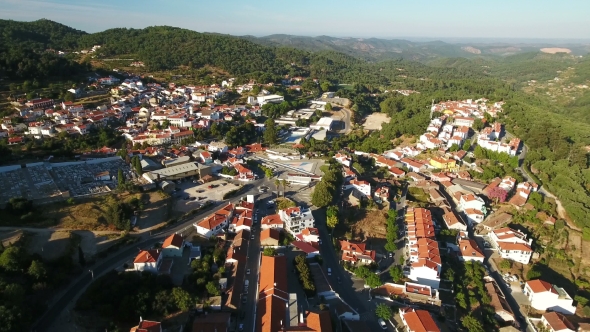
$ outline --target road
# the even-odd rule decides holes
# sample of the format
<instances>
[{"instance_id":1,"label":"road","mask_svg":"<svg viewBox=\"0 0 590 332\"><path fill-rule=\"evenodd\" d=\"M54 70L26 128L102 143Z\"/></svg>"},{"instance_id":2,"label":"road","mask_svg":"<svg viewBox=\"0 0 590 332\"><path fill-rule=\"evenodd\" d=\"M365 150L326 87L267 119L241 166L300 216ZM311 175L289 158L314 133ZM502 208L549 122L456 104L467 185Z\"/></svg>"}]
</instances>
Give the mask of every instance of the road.
<instances>
[{"instance_id":1,"label":"road","mask_svg":"<svg viewBox=\"0 0 590 332\"><path fill-rule=\"evenodd\" d=\"M352 111L347 108L343 107L339 109L342 113L342 117L341 120L344 124L344 129L340 131L341 133L346 134L350 133L352 129L351 121Z\"/></svg>"},{"instance_id":2,"label":"road","mask_svg":"<svg viewBox=\"0 0 590 332\"><path fill-rule=\"evenodd\" d=\"M145 249L151 248L157 242L162 241L168 236L192 226L194 221L204 217L220 205L216 205L205 210L199 214L175 225L173 227L153 235L150 239L132 245L120 251L91 267L92 272L88 271L71 283L56 301L52 303L42 317L33 326L32 331L45 331L49 330L54 321L61 313L63 309L67 307L70 302L74 301L77 297L93 280L93 276L97 277L117 267L119 263L127 258L135 256L138 252L138 248ZM242 196L259 193L257 187L262 184L265 180L257 180L246 184L248 190L241 195L227 201L236 203Z\"/></svg>"}]
</instances>

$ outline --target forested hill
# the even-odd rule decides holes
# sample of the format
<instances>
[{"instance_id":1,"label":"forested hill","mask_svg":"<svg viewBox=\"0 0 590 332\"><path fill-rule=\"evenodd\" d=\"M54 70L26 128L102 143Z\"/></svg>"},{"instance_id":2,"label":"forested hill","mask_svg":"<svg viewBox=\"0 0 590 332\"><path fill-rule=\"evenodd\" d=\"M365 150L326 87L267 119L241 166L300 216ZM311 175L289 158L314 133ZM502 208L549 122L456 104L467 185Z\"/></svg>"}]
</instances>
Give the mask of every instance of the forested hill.
<instances>
[{"instance_id":1,"label":"forested hill","mask_svg":"<svg viewBox=\"0 0 590 332\"><path fill-rule=\"evenodd\" d=\"M86 33L53 21L42 19L31 22L24 22L9 20L0 20L0 47L7 49L10 48L18 48L36 50L54 49L69 50L77 48L80 36L86 35Z\"/></svg>"}]
</instances>

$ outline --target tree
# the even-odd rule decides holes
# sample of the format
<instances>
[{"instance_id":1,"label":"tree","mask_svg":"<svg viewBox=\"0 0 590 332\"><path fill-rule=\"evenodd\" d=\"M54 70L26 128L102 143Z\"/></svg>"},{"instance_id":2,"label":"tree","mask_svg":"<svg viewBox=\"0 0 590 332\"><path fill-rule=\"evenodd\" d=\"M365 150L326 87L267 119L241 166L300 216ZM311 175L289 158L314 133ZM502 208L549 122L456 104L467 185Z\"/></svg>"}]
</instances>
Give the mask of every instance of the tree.
<instances>
[{"instance_id":1,"label":"tree","mask_svg":"<svg viewBox=\"0 0 590 332\"><path fill-rule=\"evenodd\" d=\"M483 129L484 128L484 124L482 120L478 118L477 117L474 121L472 128L477 131L479 131Z\"/></svg>"},{"instance_id":2,"label":"tree","mask_svg":"<svg viewBox=\"0 0 590 332\"><path fill-rule=\"evenodd\" d=\"M279 197L281 181L277 178L274 181L274 182L276 189L277 194L277 198Z\"/></svg>"},{"instance_id":3,"label":"tree","mask_svg":"<svg viewBox=\"0 0 590 332\"><path fill-rule=\"evenodd\" d=\"M19 247L15 246L12 246L5 249L0 256L0 267L1 267L8 271L16 271L20 270L23 262L25 258L25 254L23 250Z\"/></svg>"},{"instance_id":4,"label":"tree","mask_svg":"<svg viewBox=\"0 0 590 332\"><path fill-rule=\"evenodd\" d=\"M117 176L118 182L118 188L122 190L125 185L125 178L122 169L119 169L118 172L118 178Z\"/></svg>"},{"instance_id":5,"label":"tree","mask_svg":"<svg viewBox=\"0 0 590 332\"><path fill-rule=\"evenodd\" d=\"M320 84L320 89L321 87L322 92L328 92L330 89L330 82L325 81Z\"/></svg>"},{"instance_id":6,"label":"tree","mask_svg":"<svg viewBox=\"0 0 590 332\"><path fill-rule=\"evenodd\" d=\"M377 317L383 319L384 321L388 321L390 320L392 316L392 312L391 308L387 305L383 303L381 303L376 306L375 313Z\"/></svg>"},{"instance_id":7,"label":"tree","mask_svg":"<svg viewBox=\"0 0 590 332\"><path fill-rule=\"evenodd\" d=\"M507 270L511 268L512 265L510 260L506 259L503 259L499 264L499 268L503 270Z\"/></svg>"},{"instance_id":8,"label":"tree","mask_svg":"<svg viewBox=\"0 0 590 332\"><path fill-rule=\"evenodd\" d=\"M450 152L454 152L459 151L460 148L458 144L452 144L452 145L449 149Z\"/></svg>"},{"instance_id":9,"label":"tree","mask_svg":"<svg viewBox=\"0 0 590 332\"><path fill-rule=\"evenodd\" d=\"M327 103L325 106L325 110L328 111L332 111L333 108L331 103Z\"/></svg>"},{"instance_id":10,"label":"tree","mask_svg":"<svg viewBox=\"0 0 590 332\"><path fill-rule=\"evenodd\" d=\"M374 274L375 273L370 273L365 279L365 284L371 288L376 288L382 285L382 283L378 275Z\"/></svg>"},{"instance_id":11,"label":"tree","mask_svg":"<svg viewBox=\"0 0 590 332\"><path fill-rule=\"evenodd\" d=\"M276 256L277 253L275 248L269 247L265 247L263 251L263 255L268 256Z\"/></svg>"},{"instance_id":12,"label":"tree","mask_svg":"<svg viewBox=\"0 0 590 332\"><path fill-rule=\"evenodd\" d=\"M463 318L462 321L462 326L466 328L468 330L466 331L475 332L483 332L485 331L481 322L470 314L469 315Z\"/></svg>"},{"instance_id":13,"label":"tree","mask_svg":"<svg viewBox=\"0 0 590 332\"><path fill-rule=\"evenodd\" d=\"M269 118L269 119L265 121L265 130L263 136L264 142L269 145L273 145L277 144L278 140L278 134L274 120Z\"/></svg>"},{"instance_id":14,"label":"tree","mask_svg":"<svg viewBox=\"0 0 590 332\"><path fill-rule=\"evenodd\" d=\"M325 181L320 181L315 187L313 192L311 201L313 205L321 208L327 206L332 203L333 199L333 195Z\"/></svg>"},{"instance_id":15,"label":"tree","mask_svg":"<svg viewBox=\"0 0 590 332\"><path fill-rule=\"evenodd\" d=\"M194 306L194 300L189 293L185 290L179 287L177 287L172 290L172 296L177 307L182 311L187 311L193 308Z\"/></svg>"},{"instance_id":16,"label":"tree","mask_svg":"<svg viewBox=\"0 0 590 332\"><path fill-rule=\"evenodd\" d=\"M286 180L287 179L283 179L281 180L281 184L283 187L283 197L285 197L286 192L286 188L290 185L289 184Z\"/></svg>"},{"instance_id":17,"label":"tree","mask_svg":"<svg viewBox=\"0 0 590 332\"><path fill-rule=\"evenodd\" d=\"M462 147L463 150L467 152L467 150L468 152L471 146L471 142L468 140L466 140Z\"/></svg>"},{"instance_id":18,"label":"tree","mask_svg":"<svg viewBox=\"0 0 590 332\"><path fill-rule=\"evenodd\" d=\"M338 217L334 215L330 216L327 216L327 227L333 229L331 228L335 228L338 225L339 221Z\"/></svg>"},{"instance_id":19,"label":"tree","mask_svg":"<svg viewBox=\"0 0 590 332\"><path fill-rule=\"evenodd\" d=\"M355 161L352 165L352 168L358 172L358 174L363 175L365 173L365 169L360 163L356 162Z\"/></svg>"},{"instance_id":20,"label":"tree","mask_svg":"<svg viewBox=\"0 0 590 332\"><path fill-rule=\"evenodd\" d=\"M41 280L45 278L47 274L47 272L42 262L41 262L37 260L33 260L27 272L28 274L37 280Z\"/></svg>"},{"instance_id":21,"label":"tree","mask_svg":"<svg viewBox=\"0 0 590 332\"><path fill-rule=\"evenodd\" d=\"M497 203L501 203L505 202L508 194L506 190L500 187L493 187L488 193L488 197L493 200Z\"/></svg>"},{"instance_id":22,"label":"tree","mask_svg":"<svg viewBox=\"0 0 590 332\"><path fill-rule=\"evenodd\" d=\"M402 268L398 265L394 265L389 271L389 273L395 283L396 283L400 282L403 278L403 273Z\"/></svg>"},{"instance_id":23,"label":"tree","mask_svg":"<svg viewBox=\"0 0 590 332\"><path fill-rule=\"evenodd\" d=\"M219 289L218 284L212 281L211 281L206 284L206 289L210 296L218 296L220 293Z\"/></svg>"}]
</instances>

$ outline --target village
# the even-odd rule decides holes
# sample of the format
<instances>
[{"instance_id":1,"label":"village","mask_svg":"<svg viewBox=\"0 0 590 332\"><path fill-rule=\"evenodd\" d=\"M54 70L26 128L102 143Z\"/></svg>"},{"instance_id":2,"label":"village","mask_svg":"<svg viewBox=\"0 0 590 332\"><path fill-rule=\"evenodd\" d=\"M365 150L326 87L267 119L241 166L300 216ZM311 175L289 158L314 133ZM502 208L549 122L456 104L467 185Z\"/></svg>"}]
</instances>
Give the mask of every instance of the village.
<instances>
[{"instance_id":1,"label":"village","mask_svg":"<svg viewBox=\"0 0 590 332\"><path fill-rule=\"evenodd\" d=\"M525 266L539 259L538 246L523 230L511 226L512 212L530 209L529 197L539 197L539 187L519 168L526 146L495 120L502 112L503 102L484 99L440 102L431 106L429 124L422 136L379 154L348 149L304 156L301 141L325 141L349 131L348 100L329 92L263 124L257 122L267 104L283 104L284 96L273 94L254 82L238 86L232 79L209 86L145 83L136 75L122 80L112 76L93 79L93 83L110 92L112 102L89 110L79 103L41 99L18 102L16 116L3 119L0 137L6 137L8 145L22 145L34 139L91 135L99 128L114 126L129 148L106 147L78 156L76 161L55 161L51 156L42 161L0 168L2 205L20 196L40 204L114 192L121 181L129 182L145 191L160 190L172 196L178 209L188 212L194 209L214 207L212 212L204 212L193 218L186 228L139 252L123 271L130 273L145 271L170 276L179 287L204 264L212 270L205 275L207 297L192 308L192 331L364 331L380 329L395 331L454 331L464 319L489 319L503 331L525 330L576 331L568 317L577 313L573 295L551 280L512 273L511 266ZM392 221L378 226L388 233L388 247L382 240L356 234L335 236L350 211L387 214ZM253 137L263 138L267 131L278 131L270 144L260 139L242 144L199 137L199 131L234 122L250 124ZM314 206L312 197L329 170L337 170L342 178L333 198L336 212L326 212L325 206ZM246 96L246 105L219 105L215 102L231 90ZM132 331L162 331L161 323L144 316ZM538 211L537 215L549 228L557 223L555 211ZM302 78L286 78L283 84L296 91ZM337 215L337 225L328 225L327 219ZM220 259L211 260L214 251L221 251ZM491 306L493 315L482 311L483 306ZM379 178L373 175L380 169L387 173ZM417 91L396 92L406 96ZM255 89L261 92L254 96L248 93ZM478 309L477 318L469 310ZM357 170L359 164L371 166ZM457 282L464 277L468 285Z\"/></svg>"}]
</instances>

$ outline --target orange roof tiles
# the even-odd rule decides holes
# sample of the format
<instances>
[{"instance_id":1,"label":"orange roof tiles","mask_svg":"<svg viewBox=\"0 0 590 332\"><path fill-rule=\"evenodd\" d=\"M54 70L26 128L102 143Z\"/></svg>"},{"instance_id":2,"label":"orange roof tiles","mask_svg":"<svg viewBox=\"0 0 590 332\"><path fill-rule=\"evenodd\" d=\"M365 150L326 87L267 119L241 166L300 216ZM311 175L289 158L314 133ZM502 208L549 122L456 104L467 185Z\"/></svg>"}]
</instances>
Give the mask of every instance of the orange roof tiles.
<instances>
[{"instance_id":1,"label":"orange roof tiles","mask_svg":"<svg viewBox=\"0 0 590 332\"><path fill-rule=\"evenodd\" d=\"M408 308L403 315L404 319L406 322L409 331L418 332L439 332L440 330L433 319L431 315L428 311L424 310L419 310Z\"/></svg>"},{"instance_id":2,"label":"orange roof tiles","mask_svg":"<svg viewBox=\"0 0 590 332\"><path fill-rule=\"evenodd\" d=\"M264 217L261 221L261 225L282 225L283 223L283 222L278 214L272 214L274 215L269 215Z\"/></svg>"},{"instance_id":3,"label":"orange roof tiles","mask_svg":"<svg viewBox=\"0 0 590 332\"><path fill-rule=\"evenodd\" d=\"M160 332L161 330L161 323L159 322L152 321L142 320L137 326L130 329L130 332Z\"/></svg>"},{"instance_id":4,"label":"orange roof tiles","mask_svg":"<svg viewBox=\"0 0 590 332\"><path fill-rule=\"evenodd\" d=\"M573 325L563 314L556 312L548 312L543 314L543 316L551 328L552 331L562 331L568 329L574 331L577 329Z\"/></svg>"},{"instance_id":5,"label":"orange roof tiles","mask_svg":"<svg viewBox=\"0 0 590 332\"><path fill-rule=\"evenodd\" d=\"M181 235L175 234L173 234L168 237L167 237L163 243L162 248L166 248L170 246L175 246L173 247L181 248L183 244L184 241Z\"/></svg>"},{"instance_id":6,"label":"orange roof tiles","mask_svg":"<svg viewBox=\"0 0 590 332\"><path fill-rule=\"evenodd\" d=\"M160 255L160 251L156 249L151 249L153 250L142 250L136 257L134 261L134 263L156 263Z\"/></svg>"},{"instance_id":7,"label":"orange roof tiles","mask_svg":"<svg viewBox=\"0 0 590 332\"><path fill-rule=\"evenodd\" d=\"M545 281L537 279L533 280L531 280L526 283L529 287L533 293L551 292L557 294L557 293L551 284Z\"/></svg>"}]
</instances>

